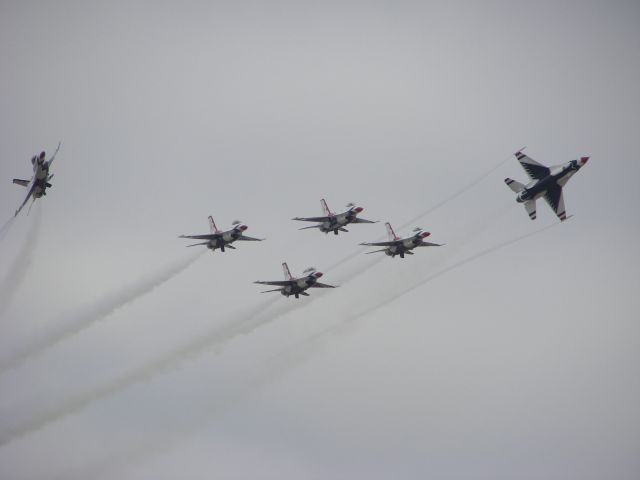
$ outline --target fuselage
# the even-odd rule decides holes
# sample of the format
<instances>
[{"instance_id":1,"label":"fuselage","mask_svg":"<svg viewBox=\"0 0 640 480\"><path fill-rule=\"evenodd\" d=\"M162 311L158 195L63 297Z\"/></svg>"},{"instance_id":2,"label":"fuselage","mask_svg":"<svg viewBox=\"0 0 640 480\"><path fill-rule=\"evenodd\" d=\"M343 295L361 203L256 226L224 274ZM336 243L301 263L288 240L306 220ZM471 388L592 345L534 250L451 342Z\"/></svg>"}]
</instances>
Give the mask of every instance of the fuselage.
<instances>
[{"instance_id":1,"label":"fuselage","mask_svg":"<svg viewBox=\"0 0 640 480\"><path fill-rule=\"evenodd\" d=\"M562 186L582 167L577 160L573 160L558 167L552 168L550 174L546 177L539 180L535 180L526 185L524 189L517 194L516 201L522 203L530 200L534 200L541 197L552 187L558 184Z\"/></svg>"},{"instance_id":2,"label":"fuselage","mask_svg":"<svg viewBox=\"0 0 640 480\"><path fill-rule=\"evenodd\" d=\"M307 276L293 280L289 285L285 286L281 289L281 295L288 297L293 295L297 298L304 292L314 284L315 284L322 275L322 272L315 272Z\"/></svg>"},{"instance_id":3,"label":"fuselage","mask_svg":"<svg viewBox=\"0 0 640 480\"><path fill-rule=\"evenodd\" d=\"M390 246L385 250L385 254L389 256L394 257L399 254L401 258L404 258L405 253L406 253L423 243L423 239L430 235L428 232L420 232L413 236L405 239L398 240L394 245Z\"/></svg>"},{"instance_id":4,"label":"fuselage","mask_svg":"<svg viewBox=\"0 0 640 480\"><path fill-rule=\"evenodd\" d=\"M361 212L364 209L360 207L356 207L345 212L338 214L329 216L329 219L323 222L322 223L319 228L321 232L328 233L334 231L336 231L340 228L352 222L356 219L357 214Z\"/></svg>"},{"instance_id":5,"label":"fuselage","mask_svg":"<svg viewBox=\"0 0 640 480\"><path fill-rule=\"evenodd\" d=\"M49 178L49 162L38 159L33 163L34 177L35 187L33 191L33 196L36 198L41 198L45 194L46 190L50 185L48 182Z\"/></svg>"},{"instance_id":6,"label":"fuselage","mask_svg":"<svg viewBox=\"0 0 640 480\"><path fill-rule=\"evenodd\" d=\"M219 249L224 250L224 247L236 241L243 233L248 227L245 225L238 225L238 226L230 230L220 233L220 235L210 240L206 247L213 251Z\"/></svg>"}]
</instances>

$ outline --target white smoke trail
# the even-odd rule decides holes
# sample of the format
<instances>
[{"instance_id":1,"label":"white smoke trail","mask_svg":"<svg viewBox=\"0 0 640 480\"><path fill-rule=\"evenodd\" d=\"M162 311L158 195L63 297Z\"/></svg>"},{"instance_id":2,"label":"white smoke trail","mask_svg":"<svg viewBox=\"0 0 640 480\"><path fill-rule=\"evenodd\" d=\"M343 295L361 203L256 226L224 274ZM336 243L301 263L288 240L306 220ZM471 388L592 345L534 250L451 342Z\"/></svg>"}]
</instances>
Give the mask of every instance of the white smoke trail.
<instances>
[{"instance_id":1,"label":"white smoke trail","mask_svg":"<svg viewBox=\"0 0 640 480\"><path fill-rule=\"evenodd\" d=\"M481 183L511 159L511 155L510 155L470 182L452 194L418 214L403 224L398 227L400 230L408 227L445 205L454 200ZM367 251L369 247L364 247L342 258L326 269L327 272ZM375 241L382 241L385 237L380 237Z\"/></svg>"},{"instance_id":2,"label":"white smoke trail","mask_svg":"<svg viewBox=\"0 0 640 480\"><path fill-rule=\"evenodd\" d=\"M152 362L136 370L127 373L102 386L85 392L69 400L59 407L35 416L29 421L21 425L8 429L0 434L0 446L22 436L36 431L55 421L79 412L93 403L109 397L136 384L146 381L175 367L181 362L193 359L211 350L218 352L222 350L227 343L242 335L246 335L302 307L306 307L317 298L328 292L314 292L313 296L301 302L284 304L272 309L266 308L276 303L277 298L258 306L252 312L236 315L222 327L218 327L209 333L199 337L193 341L166 354ZM345 284L368 271L387 256L382 256L352 270L341 279ZM476 226L465 237L467 241L474 238L479 231L487 228L491 221L500 218L502 211L498 214L492 213L484 220L479 220Z\"/></svg>"},{"instance_id":3,"label":"white smoke trail","mask_svg":"<svg viewBox=\"0 0 640 480\"><path fill-rule=\"evenodd\" d=\"M0 228L0 239L1 241L9 230L12 224L15 219L15 217L10 217Z\"/></svg>"},{"instance_id":4,"label":"white smoke trail","mask_svg":"<svg viewBox=\"0 0 640 480\"><path fill-rule=\"evenodd\" d=\"M343 322L338 328L342 328L343 324L352 323L372 312L389 304L415 290L433 281L439 277L451 271L506 247L519 242L557 226L560 223L554 223L528 233L497 244L460 260L427 277L398 293L391 295Z\"/></svg>"},{"instance_id":5,"label":"white smoke trail","mask_svg":"<svg viewBox=\"0 0 640 480\"><path fill-rule=\"evenodd\" d=\"M182 443L200 431L204 430L217 414L236 407L242 402L247 400L301 366L319 352L323 344L319 343L313 344L313 339L325 333L321 333L307 338L303 348L298 344L266 360L253 372L243 376L239 385L234 389L225 388L222 394L218 390L216 398L210 399L208 410L203 415L193 416L168 435L157 435L150 439L122 449L111 449L99 460L52 477L52 480L74 480L119 478L118 473L155 457L168 454ZM184 411L189 411L189 406L184 405Z\"/></svg>"},{"instance_id":6,"label":"white smoke trail","mask_svg":"<svg viewBox=\"0 0 640 480\"><path fill-rule=\"evenodd\" d=\"M8 428L0 434L0 447L18 438L38 430L53 422L80 411L93 403L109 397L136 384L144 382L178 367L181 362L194 359L199 356L212 350L216 352L221 351L228 342L242 335L247 335L259 328L274 321L279 318L307 305L314 300L314 296L304 301L278 305L271 309L280 298L275 298L262 302L251 310L237 315L230 319L222 326L215 329L145 365L135 370L126 373L103 385L82 393L66 402L59 407L36 415L23 424ZM347 280L354 278L360 274L362 270L355 270ZM323 292L314 292L315 297L321 297Z\"/></svg>"},{"instance_id":7,"label":"white smoke trail","mask_svg":"<svg viewBox=\"0 0 640 480\"><path fill-rule=\"evenodd\" d=\"M84 393L69 401L65 405L35 417L28 422L0 434L0 446L10 442L15 439L38 430L51 423L67 416L78 412L95 402L113 395L133 385L147 380L169 369L177 363L198 356L212 348L219 350L223 348L225 344L240 335L246 335L263 326L313 301L313 297L304 303L289 305L272 312L266 311L264 306L259 306L257 314L251 315L243 320L230 322L223 327L163 356L155 361L139 369L124 375L107 384ZM461 195L478 184L505 163L508 158L451 196L412 219L409 224L442 206ZM347 282L369 270L380 261L383 257L372 260L343 277L343 282ZM333 268L352 259L361 252L359 251L346 257L332 266Z\"/></svg>"},{"instance_id":8,"label":"white smoke trail","mask_svg":"<svg viewBox=\"0 0 640 480\"><path fill-rule=\"evenodd\" d=\"M36 415L23 424L8 428L0 433L0 447L24 435L38 430L51 423L67 416L78 412L95 402L113 395L133 385L149 380L158 375L175 368L179 362L191 359L215 347L221 348L226 342L240 335L249 333L260 326L301 306L289 305L271 310L268 309L279 299L273 298L259 304L249 311L244 313L245 319L239 318L230 319L224 326L200 337L193 341L166 354L152 362L130 372L124 374L103 385L80 394L69 400L59 407Z\"/></svg>"},{"instance_id":9,"label":"white smoke trail","mask_svg":"<svg viewBox=\"0 0 640 480\"><path fill-rule=\"evenodd\" d=\"M10 352L0 361L0 374L19 365L26 360L87 328L106 317L118 309L134 301L168 281L183 271L204 253L200 252L177 262L143 279L132 285L127 286L99 300L82 311L65 318L57 322L53 322L48 326L35 338L27 345L18 350Z\"/></svg>"},{"instance_id":10,"label":"white smoke trail","mask_svg":"<svg viewBox=\"0 0 640 480\"><path fill-rule=\"evenodd\" d=\"M178 431L174 431L170 437L166 436L158 437L144 445L138 445L123 452L110 455L97 462L71 473L66 473L58 478L104 478L156 456L167 453L181 442L207 427L206 422L219 413L243 400L295 370L322 351L327 339L347 333L357 326L358 321L370 313L391 303L453 270L552 228L560 223L555 223L494 245L451 264L433 274L419 280L401 292L391 295L355 314L342 319L335 324L317 332L297 342L261 364L253 374L245 377L246 381L238 390L233 392L228 397L211 400L212 408L207 413L193 418Z\"/></svg>"},{"instance_id":11,"label":"white smoke trail","mask_svg":"<svg viewBox=\"0 0 640 480\"><path fill-rule=\"evenodd\" d=\"M42 211L41 207L37 206L34 215L34 219L27 234L26 238L21 247L0 286L0 318L1 318L11 302L15 294L19 289L23 282L27 272L32 262L37 243L39 239L42 220ZM3 228L9 224L8 221Z\"/></svg>"}]
</instances>

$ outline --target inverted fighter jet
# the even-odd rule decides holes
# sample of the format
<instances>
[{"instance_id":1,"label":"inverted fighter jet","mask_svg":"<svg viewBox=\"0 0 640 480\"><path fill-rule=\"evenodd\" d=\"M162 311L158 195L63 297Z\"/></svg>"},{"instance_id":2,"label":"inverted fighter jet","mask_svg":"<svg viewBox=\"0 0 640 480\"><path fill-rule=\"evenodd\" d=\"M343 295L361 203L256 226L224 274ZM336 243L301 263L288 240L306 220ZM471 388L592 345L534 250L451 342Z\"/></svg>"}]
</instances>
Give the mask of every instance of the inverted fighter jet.
<instances>
[{"instance_id":1,"label":"inverted fighter jet","mask_svg":"<svg viewBox=\"0 0 640 480\"><path fill-rule=\"evenodd\" d=\"M348 224L353 223L376 223L378 222L363 219L356 216L363 211L362 207L357 206L352 203L347 204L348 210L338 214L331 212L326 203L325 199L321 199L321 205L323 210L324 216L318 217L296 217L292 220L315 222L320 222L316 225L302 228L299 230L315 228L326 234L332 231L337 236L339 231L348 232L344 227Z\"/></svg>"},{"instance_id":2,"label":"inverted fighter jet","mask_svg":"<svg viewBox=\"0 0 640 480\"><path fill-rule=\"evenodd\" d=\"M182 235L178 238L198 239L207 241L190 245L187 247L202 245L206 245L212 252L219 248L224 253L226 248L235 249L232 243L236 241L260 241L265 240L246 236L244 234L248 227L238 221L232 222L233 228L226 231L222 231L218 229L212 217L208 216L211 234L195 235Z\"/></svg>"},{"instance_id":3,"label":"inverted fighter jet","mask_svg":"<svg viewBox=\"0 0 640 480\"><path fill-rule=\"evenodd\" d=\"M425 238L431 235L430 232L423 231L421 228L417 227L413 230L414 234L406 238L401 238L397 236L389 223L385 223L386 228L388 233L389 241L383 242L362 243L359 245L370 246L382 246L386 248L366 253L369 254L379 252L383 252L387 255L393 258L398 254L403 259L405 255L411 255L415 254L411 250L418 247L442 246L441 244L437 244L424 241Z\"/></svg>"},{"instance_id":4,"label":"inverted fighter jet","mask_svg":"<svg viewBox=\"0 0 640 480\"><path fill-rule=\"evenodd\" d=\"M31 206L35 200L46 194L46 189L52 186L49 182L54 176L49 174L50 167L55 157L59 150L61 144L59 143L57 148L52 157L47 161L45 151L42 151L39 156L33 156L31 160L34 174L30 180L18 179L14 178L12 183L28 188L28 192L24 201L16 211L15 216L19 213L31 197L33 199Z\"/></svg>"},{"instance_id":5,"label":"inverted fighter jet","mask_svg":"<svg viewBox=\"0 0 640 480\"><path fill-rule=\"evenodd\" d=\"M292 295L297 299L301 295L306 296L310 295L305 291L310 288L337 288L334 286L321 283L317 280L322 277L323 273L318 271L312 267L308 268L303 272L304 276L300 278L296 278L292 276L286 262L282 264L285 280L283 281L256 281L255 284L278 286L278 288L261 292L262 293L274 292L279 291L283 296L288 297Z\"/></svg>"},{"instance_id":6,"label":"inverted fighter jet","mask_svg":"<svg viewBox=\"0 0 640 480\"><path fill-rule=\"evenodd\" d=\"M563 196L563 188L570 178L587 163L590 157L583 157L559 165L548 167L541 164L519 151L514 154L531 179L527 186L508 177L503 181L517 194L516 201L523 204L531 220L536 219L536 200L542 196L561 221L567 220Z\"/></svg>"}]
</instances>

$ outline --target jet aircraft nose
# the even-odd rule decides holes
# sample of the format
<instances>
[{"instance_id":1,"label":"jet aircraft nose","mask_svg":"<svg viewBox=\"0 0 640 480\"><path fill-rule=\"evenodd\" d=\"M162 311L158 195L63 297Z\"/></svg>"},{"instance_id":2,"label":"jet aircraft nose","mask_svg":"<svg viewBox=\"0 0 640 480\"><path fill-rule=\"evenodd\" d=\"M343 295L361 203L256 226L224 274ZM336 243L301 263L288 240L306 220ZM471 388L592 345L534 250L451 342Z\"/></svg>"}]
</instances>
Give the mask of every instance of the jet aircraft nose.
<instances>
[{"instance_id":1,"label":"jet aircraft nose","mask_svg":"<svg viewBox=\"0 0 640 480\"><path fill-rule=\"evenodd\" d=\"M431 235L431 233L429 232L422 232L421 234L422 238L425 238Z\"/></svg>"},{"instance_id":2,"label":"jet aircraft nose","mask_svg":"<svg viewBox=\"0 0 640 480\"><path fill-rule=\"evenodd\" d=\"M581 157L579 161L579 165L582 166L584 166L586 164L590 157Z\"/></svg>"},{"instance_id":3,"label":"jet aircraft nose","mask_svg":"<svg viewBox=\"0 0 640 480\"><path fill-rule=\"evenodd\" d=\"M364 209L361 207L357 207L353 210L357 213L359 213L363 211Z\"/></svg>"},{"instance_id":4,"label":"jet aircraft nose","mask_svg":"<svg viewBox=\"0 0 640 480\"><path fill-rule=\"evenodd\" d=\"M323 276L323 273L321 272L315 272L313 275L317 278L319 278Z\"/></svg>"},{"instance_id":5,"label":"jet aircraft nose","mask_svg":"<svg viewBox=\"0 0 640 480\"><path fill-rule=\"evenodd\" d=\"M246 225L242 225L238 228L242 231L244 231L248 229L248 226Z\"/></svg>"}]
</instances>

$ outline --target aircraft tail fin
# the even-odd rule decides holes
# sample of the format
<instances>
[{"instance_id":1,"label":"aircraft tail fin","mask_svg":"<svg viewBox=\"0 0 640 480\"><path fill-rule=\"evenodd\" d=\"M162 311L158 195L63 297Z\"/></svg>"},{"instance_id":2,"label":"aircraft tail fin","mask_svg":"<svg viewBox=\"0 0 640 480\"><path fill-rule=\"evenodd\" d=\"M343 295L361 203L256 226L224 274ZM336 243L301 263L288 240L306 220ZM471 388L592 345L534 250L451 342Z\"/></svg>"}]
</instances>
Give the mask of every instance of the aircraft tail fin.
<instances>
[{"instance_id":1,"label":"aircraft tail fin","mask_svg":"<svg viewBox=\"0 0 640 480\"><path fill-rule=\"evenodd\" d=\"M389 240L396 240L400 238L395 234L395 233L390 223L386 222L388 223L385 223L385 226L387 230Z\"/></svg>"},{"instance_id":2,"label":"aircraft tail fin","mask_svg":"<svg viewBox=\"0 0 640 480\"><path fill-rule=\"evenodd\" d=\"M534 200L529 200L525 202L524 201L524 206L531 220L535 220L537 215L536 212L536 201Z\"/></svg>"},{"instance_id":3,"label":"aircraft tail fin","mask_svg":"<svg viewBox=\"0 0 640 480\"><path fill-rule=\"evenodd\" d=\"M211 233L219 233L220 231L218 230L216 225L211 215L210 217L209 215L208 219Z\"/></svg>"},{"instance_id":4,"label":"aircraft tail fin","mask_svg":"<svg viewBox=\"0 0 640 480\"><path fill-rule=\"evenodd\" d=\"M30 182L29 180L17 179L13 179L13 183L16 184L20 185L27 188Z\"/></svg>"},{"instance_id":5,"label":"aircraft tail fin","mask_svg":"<svg viewBox=\"0 0 640 480\"><path fill-rule=\"evenodd\" d=\"M504 181L505 183L513 192L518 193L523 190L526 187L521 183L507 177Z\"/></svg>"},{"instance_id":6,"label":"aircraft tail fin","mask_svg":"<svg viewBox=\"0 0 640 480\"><path fill-rule=\"evenodd\" d=\"M323 212L325 216L332 216L334 215L330 210L327 204L325 199L321 199L321 204Z\"/></svg>"},{"instance_id":7,"label":"aircraft tail fin","mask_svg":"<svg viewBox=\"0 0 640 480\"><path fill-rule=\"evenodd\" d=\"M282 264L285 280L293 280L294 278L291 274L288 266L286 262L285 262Z\"/></svg>"}]
</instances>

